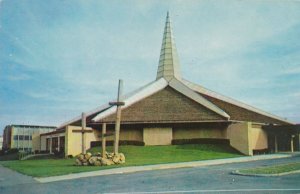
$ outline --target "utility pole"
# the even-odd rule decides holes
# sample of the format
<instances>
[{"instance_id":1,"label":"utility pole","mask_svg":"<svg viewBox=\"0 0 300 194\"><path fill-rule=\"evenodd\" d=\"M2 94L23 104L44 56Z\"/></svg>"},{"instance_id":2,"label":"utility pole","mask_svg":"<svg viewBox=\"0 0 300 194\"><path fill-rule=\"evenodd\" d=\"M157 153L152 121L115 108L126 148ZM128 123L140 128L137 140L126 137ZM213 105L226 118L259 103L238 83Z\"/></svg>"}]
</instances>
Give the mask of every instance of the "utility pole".
<instances>
[{"instance_id":1,"label":"utility pole","mask_svg":"<svg viewBox=\"0 0 300 194\"><path fill-rule=\"evenodd\" d=\"M119 140L120 129L121 113L121 106L125 105L124 101L123 103L122 100L122 95L123 85L123 81L121 79L119 80L118 91L117 102L111 102L108 104L115 106L117 106L116 115L115 129L114 142L114 154L118 154Z\"/></svg>"}]
</instances>

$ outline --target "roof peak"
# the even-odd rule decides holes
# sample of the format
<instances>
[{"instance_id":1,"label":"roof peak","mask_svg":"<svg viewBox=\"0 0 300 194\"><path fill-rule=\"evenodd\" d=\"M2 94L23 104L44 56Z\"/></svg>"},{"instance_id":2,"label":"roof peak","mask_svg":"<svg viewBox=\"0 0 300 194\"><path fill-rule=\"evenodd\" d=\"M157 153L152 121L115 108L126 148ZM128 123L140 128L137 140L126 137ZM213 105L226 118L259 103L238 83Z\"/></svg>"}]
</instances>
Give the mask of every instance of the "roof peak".
<instances>
[{"instance_id":1,"label":"roof peak","mask_svg":"<svg viewBox=\"0 0 300 194\"><path fill-rule=\"evenodd\" d=\"M164 78L169 81L170 80L175 77L176 78L180 80L181 79L180 70L180 65L176 47L174 37L172 31L170 16L168 11L167 13L164 31L160 56L156 79Z\"/></svg>"}]
</instances>

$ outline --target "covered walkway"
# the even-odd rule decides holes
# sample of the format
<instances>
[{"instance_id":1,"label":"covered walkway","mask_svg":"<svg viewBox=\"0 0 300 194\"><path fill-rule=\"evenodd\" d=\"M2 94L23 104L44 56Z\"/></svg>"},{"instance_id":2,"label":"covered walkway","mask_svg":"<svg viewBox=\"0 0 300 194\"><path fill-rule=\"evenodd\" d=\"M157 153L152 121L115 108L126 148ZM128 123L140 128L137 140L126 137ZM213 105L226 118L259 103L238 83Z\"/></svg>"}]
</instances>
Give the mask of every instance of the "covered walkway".
<instances>
[{"instance_id":1,"label":"covered walkway","mask_svg":"<svg viewBox=\"0 0 300 194\"><path fill-rule=\"evenodd\" d=\"M287 151L293 152L296 151L300 151L300 124L295 124L297 125L271 125L263 126L263 129L267 131L268 135L269 148L270 148L272 152Z\"/></svg>"}]
</instances>

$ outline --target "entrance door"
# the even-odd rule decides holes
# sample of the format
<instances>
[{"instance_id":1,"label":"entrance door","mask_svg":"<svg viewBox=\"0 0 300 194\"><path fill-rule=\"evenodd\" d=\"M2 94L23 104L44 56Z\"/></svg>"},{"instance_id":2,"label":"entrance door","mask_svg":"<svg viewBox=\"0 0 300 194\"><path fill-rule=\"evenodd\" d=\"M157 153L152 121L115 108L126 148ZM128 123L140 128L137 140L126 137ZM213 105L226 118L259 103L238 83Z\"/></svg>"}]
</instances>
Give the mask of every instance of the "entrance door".
<instances>
[{"instance_id":1,"label":"entrance door","mask_svg":"<svg viewBox=\"0 0 300 194\"><path fill-rule=\"evenodd\" d=\"M58 149L58 137L53 137L52 140L52 152L56 151L57 153Z\"/></svg>"},{"instance_id":2,"label":"entrance door","mask_svg":"<svg viewBox=\"0 0 300 194\"><path fill-rule=\"evenodd\" d=\"M60 144L60 150L59 148L60 152L64 152L65 146L65 137L63 136L61 137L60 138L60 142L59 146Z\"/></svg>"},{"instance_id":3,"label":"entrance door","mask_svg":"<svg viewBox=\"0 0 300 194\"><path fill-rule=\"evenodd\" d=\"M49 152L50 152L50 138L47 138L46 141L46 151Z\"/></svg>"}]
</instances>

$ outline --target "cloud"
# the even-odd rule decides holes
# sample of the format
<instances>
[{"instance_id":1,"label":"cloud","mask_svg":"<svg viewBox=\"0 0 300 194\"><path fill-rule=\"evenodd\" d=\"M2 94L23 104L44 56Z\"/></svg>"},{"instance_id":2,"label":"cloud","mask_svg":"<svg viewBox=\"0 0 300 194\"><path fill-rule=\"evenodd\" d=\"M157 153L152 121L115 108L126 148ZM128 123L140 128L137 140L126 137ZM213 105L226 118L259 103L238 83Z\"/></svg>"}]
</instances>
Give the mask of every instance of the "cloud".
<instances>
[{"instance_id":1,"label":"cloud","mask_svg":"<svg viewBox=\"0 0 300 194\"><path fill-rule=\"evenodd\" d=\"M15 107L6 119L17 117L22 118L16 107L32 109L31 116L32 122L39 122L39 109L52 110L42 114L40 121L46 121L46 116L55 123L71 118L84 110L88 110L107 102L116 96L118 78L123 78L125 86L125 94L155 79L159 56L165 16L168 9L171 13L181 66L184 77L218 92L284 116L287 111L280 107L285 107L295 114L287 114L297 120L297 101L300 81L296 76L300 73L299 64L299 26L300 10L299 3L274 1L192 1L130 1L105 3L101 1L76 1L71 3L67 1L35 2L22 2L17 4L13 1L5 1L5 6L0 15L1 31L0 44L2 52L0 54L1 78L8 79L0 84L11 89L5 98L1 97L4 110L9 110L12 99ZM14 64L8 68L7 64ZM294 108L289 104L296 104Z\"/></svg>"},{"instance_id":2,"label":"cloud","mask_svg":"<svg viewBox=\"0 0 300 194\"><path fill-rule=\"evenodd\" d=\"M299 64L295 67L294 67L287 69L281 73L284 74L288 75L295 74L300 74L300 64Z\"/></svg>"},{"instance_id":3,"label":"cloud","mask_svg":"<svg viewBox=\"0 0 300 194\"><path fill-rule=\"evenodd\" d=\"M6 76L6 79L10 81L22 81L31 79L31 76L27 74L21 74L23 73L15 75L10 75Z\"/></svg>"}]
</instances>

